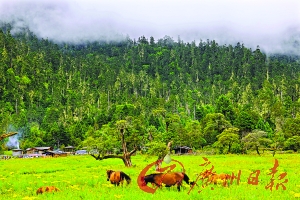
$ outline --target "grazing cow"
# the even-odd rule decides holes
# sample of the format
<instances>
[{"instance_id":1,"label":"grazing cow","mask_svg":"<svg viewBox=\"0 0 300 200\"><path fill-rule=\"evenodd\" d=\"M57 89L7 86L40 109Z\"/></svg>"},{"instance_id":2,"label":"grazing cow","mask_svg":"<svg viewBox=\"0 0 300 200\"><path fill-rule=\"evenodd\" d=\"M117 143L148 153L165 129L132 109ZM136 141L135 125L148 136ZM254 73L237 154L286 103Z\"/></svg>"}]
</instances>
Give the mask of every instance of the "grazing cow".
<instances>
[{"instance_id":1,"label":"grazing cow","mask_svg":"<svg viewBox=\"0 0 300 200\"><path fill-rule=\"evenodd\" d=\"M208 182L211 183L217 184L218 180L220 180L224 181L223 184L224 186L228 186L228 182L227 181L231 179L231 175L223 173L219 174L215 173L217 172L212 172L208 170L207 170L202 173L201 172L202 178L200 179L204 180L202 179L208 178Z\"/></svg>"},{"instance_id":2,"label":"grazing cow","mask_svg":"<svg viewBox=\"0 0 300 200\"><path fill-rule=\"evenodd\" d=\"M110 181L112 185L113 184L119 186L120 182L123 185L124 178L127 182L128 185L131 181L131 178L126 174L124 172L120 171L107 170L107 181Z\"/></svg>"},{"instance_id":3,"label":"grazing cow","mask_svg":"<svg viewBox=\"0 0 300 200\"><path fill-rule=\"evenodd\" d=\"M180 191L180 187L182 184L182 180L184 180L187 184L192 185L194 184L194 182L190 182L189 178L185 173L181 172L171 172L167 173L158 173L147 175L143 178L145 184L149 183L149 182L156 185L156 186L161 187L163 182L164 185L165 183L165 187L170 187L174 185L178 185L177 186L178 191Z\"/></svg>"},{"instance_id":4,"label":"grazing cow","mask_svg":"<svg viewBox=\"0 0 300 200\"><path fill-rule=\"evenodd\" d=\"M36 192L37 196L39 194L43 194L45 192L52 192L56 191L54 192L61 191L59 189L53 186L43 186L45 187L40 187Z\"/></svg>"},{"instance_id":5,"label":"grazing cow","mask_svg":"<svg viewBox=\"0 0 300 200\"><path fill-rule=\"evenodd\" d=\"M217 184L217 181L220 180L224 181L223 184L224 186L228 186L228 182L227 181L231 179L231 175L223 173L219 174L213 174L210 178L209 180L215 184Z\"/></svg>"}]
</instances>

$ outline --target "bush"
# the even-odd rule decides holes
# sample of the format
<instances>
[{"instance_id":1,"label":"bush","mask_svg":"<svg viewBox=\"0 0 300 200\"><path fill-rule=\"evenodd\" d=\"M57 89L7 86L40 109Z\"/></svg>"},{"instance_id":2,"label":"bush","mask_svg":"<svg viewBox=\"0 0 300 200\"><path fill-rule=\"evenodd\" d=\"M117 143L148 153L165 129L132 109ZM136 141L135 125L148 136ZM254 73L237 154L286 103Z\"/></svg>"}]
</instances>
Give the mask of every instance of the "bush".
<instances>
[{"instance_id":1,"label":"bush","mask_svg":"<svg viewBox=\"0 0 300 200\"><path fill-rule=\"evenodd\" d=\"M284 152L287 154L291 154L296 152L293 150L288 150Z\"/></svg>"},{"instance_id":2,"label":"bush","mask_svg":"<svg viewBox=\"0 0 300 200\"><path fill-rule=\"evenodd\" d=\"M215 155L219 153L218 149L212 148L212 147L208 145L208 146L203 147L203 149L202 150L198 150L197 152L201 152L202 154L211 155Z\"/></svg>"},{"instance_id":3,"label":"bush","mask_svg":"<svg viewBox=\"0 0 300 200\"><path fill-rule=\"evenodd\" d=\"M242 152L242 148L241 144L235 143L234 142L231 148L231 153L233 153L238 154Z\"/></svg>"},{"instance_id":4,"label":"bush","mask_svg":"<svg viewBox=\"0 0 300 200\"><path fill-rule=\"evenodd\" d=\"M147 148L147 154L150 155L154 155L159 157L157 158L163 158L166 154L170 153L169 152L167 148L167 145L163 144L165 143L159 142L153 142L149 143L145 145Z\"/></svg>"}]
</instances>

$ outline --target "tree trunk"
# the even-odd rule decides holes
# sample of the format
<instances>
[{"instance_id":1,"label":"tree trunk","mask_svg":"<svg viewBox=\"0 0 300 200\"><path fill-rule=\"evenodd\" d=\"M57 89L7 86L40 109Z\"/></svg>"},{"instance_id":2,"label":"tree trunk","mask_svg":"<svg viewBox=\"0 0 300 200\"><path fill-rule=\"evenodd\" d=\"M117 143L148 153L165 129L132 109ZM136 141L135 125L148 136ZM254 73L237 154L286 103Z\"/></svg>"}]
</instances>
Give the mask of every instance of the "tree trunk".
<instances>
[{"instance_id":1,"label":"tree trunk","mask_svg":"<svg viewBox=\"0 0 300 200\"><path fill-rule=\"evenodd\" d=\"M122 159L126 167L131 167L132 165L131 158L131 154L130 156L128 152L126 155L123 155L123 159Z\"/></svg>"},{"instance_id":2,"label":"tree trunk","mask_svg":"<svg viewBox=\"0 0 300 200\"><path fill-rule=\"evenodd\" d=\"M259 149L257 145L256 148L256 150L258 154L259 156L260 154Z\"/></svg>"},{"instance_id":3,"label":"tree trunk","mask_svg":"<svg viewBox=\"0 0 300 200\"><path fill-rule=\"evenodd\" d=\"M276 150L274 148L273 154L273 158L275 156Z\"/></svg>"},{"instance_id":4,"label":"tree trunk","mask_svg":"<svg viewBox=\"0 0 300 200\"><path fill-rule=\"evenodd\" d=\"M231 148L231 144L229 144L228 151L228 155L230 152Z\"/></svg>"},{"instance_id":5,"label":"tree trunk","mask_svg":"<svg viewBox=\"0 0 300 200\"><path fill-rule=\"evenodd\" d=\"M274 157L277 150L277 146L275 144L275 147L273 149L273 155L272 153L273 157Z\"/></svg>"},{"instance_id":6,"label":"tree trunk","mask_svg":"<svg viewBox=\"0 0 300 200\"><path fill-rule=\"evenodd\" d=\"M127 147L124 137L125 130L124 129L120 129L121 139L123 151L123 161L125 165L125 166L129 167L132 166L131 159L127 149Z\"/></svg>"}]
</instances>

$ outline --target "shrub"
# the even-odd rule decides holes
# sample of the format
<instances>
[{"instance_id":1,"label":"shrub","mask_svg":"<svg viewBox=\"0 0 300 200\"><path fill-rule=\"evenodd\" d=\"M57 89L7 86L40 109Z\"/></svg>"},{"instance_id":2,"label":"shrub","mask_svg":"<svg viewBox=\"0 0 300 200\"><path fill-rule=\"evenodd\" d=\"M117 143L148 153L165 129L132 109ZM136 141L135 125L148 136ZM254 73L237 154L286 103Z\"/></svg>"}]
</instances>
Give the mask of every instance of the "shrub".
<instances>
[{"instance_id":1,"label":"shrub","mask_svg":"<svg viewBox=\"0 0 300 200\"><path fill-rule=\"evenodd\" d=\"M241 144L237 143L233 143L232 147L231 148L231 153L233 153L238 154L242 152L242 148Z\"/></svg>"},{"instance_id":2,"label":"shrub","mask_svg":"<svg viewBox=\"0 0 300 200\"><path fill-rule=\"evenodd\" d=\"M294 153L296 152L292 150L288 150L284 152L286 153L284 154L289 154Z\"/></svg>"}]
</instances>

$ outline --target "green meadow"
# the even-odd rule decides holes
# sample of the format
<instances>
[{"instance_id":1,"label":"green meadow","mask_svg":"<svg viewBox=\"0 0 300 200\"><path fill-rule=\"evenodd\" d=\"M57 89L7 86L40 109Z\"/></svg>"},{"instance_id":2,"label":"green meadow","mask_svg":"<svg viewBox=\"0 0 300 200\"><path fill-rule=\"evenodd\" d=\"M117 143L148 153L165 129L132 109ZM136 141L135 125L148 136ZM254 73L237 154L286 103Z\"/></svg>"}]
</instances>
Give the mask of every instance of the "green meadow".
<instances>
[{"instance_id":1,"label":"green meadow","mask_svg":"<svg viewBox=\"0 0 300 200\"><path fill-rule=\"evenodd\" d=\"M98 199L126 199L130 200L155 199L173 200L178 199L265 199L295 199L300 198L300 185L299 178L300 154L277 154L273 158L271 154L265 154L261 156L253 155L198 155L180 156L172 155L172 159L179 161L185 166L185 171L191 180L196 180L198 174L202 171L213 166L217 173L234 173L236 176L241 169L240 182L238 185L236 180L227 188L223 187L221 183L216 185L210 185L202 187L202 182L198 181L196 186L188 193L190 186L184 183L181 192L177 191L176 187L159 189L153 194L147 193L139 189L137 182L137 178L141 170L149 164L155 161L155 157L148 157L141 155L132 156L133 167L129 168L125 167L120 159L110 159L99 161L88 155L84 156L72 156L57 158L12 159L0 161L0 198L5 200L18 199L67 199L74 200L85 199L89 200ZM125 182L123 187L115 187L106 180L106 169L121 170L131 177L132 181L128 186ZM270 183L271 175L268 175L275 162L275 157L279 163L278 170L274 177L274 184L272 192L264 187ZM52 193L45 193L41 195L36 195L36 190L42 186L54 186L60 189L60 192ZM248 178L250 174L260 169L260 174L258 178L258 185L254 185L248 184ZM277 191L275 186L288 178L288 183L285 183L286 191L280 185ZM199 166L204 163L203 157L207 158L212 163L208 166ZM280 181L278 175L286 172L287 176ZM179 166L173 171L180 171L182 170ZM148 173L155 172L152 168ZM162 167L168 166L164 162Z\"/></svg>"}]
</instances>

